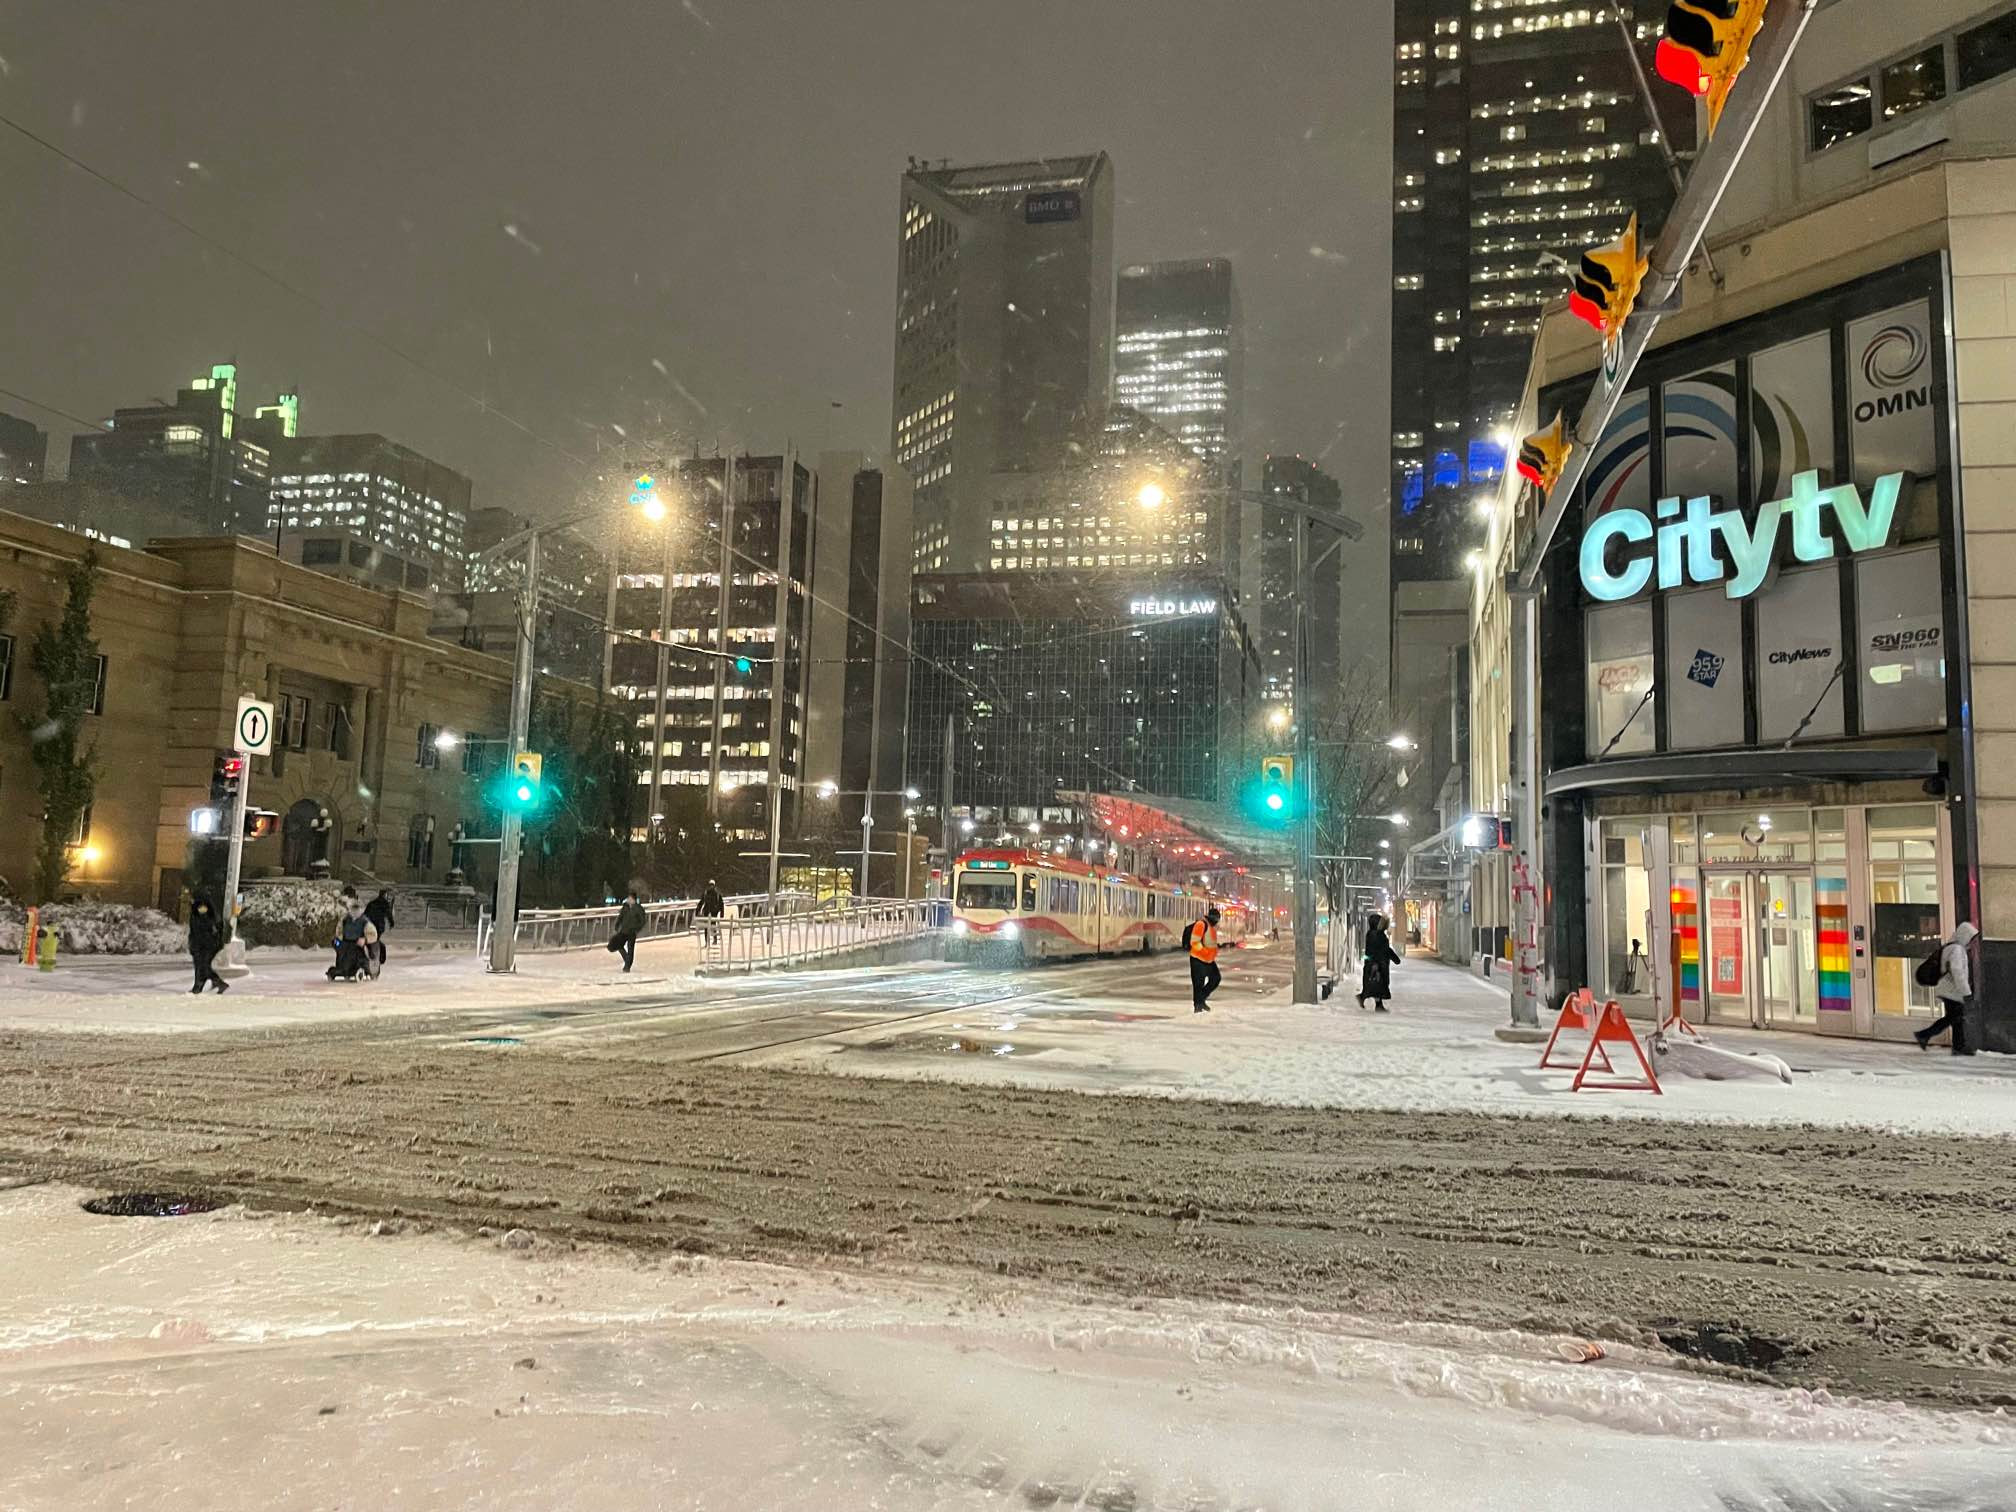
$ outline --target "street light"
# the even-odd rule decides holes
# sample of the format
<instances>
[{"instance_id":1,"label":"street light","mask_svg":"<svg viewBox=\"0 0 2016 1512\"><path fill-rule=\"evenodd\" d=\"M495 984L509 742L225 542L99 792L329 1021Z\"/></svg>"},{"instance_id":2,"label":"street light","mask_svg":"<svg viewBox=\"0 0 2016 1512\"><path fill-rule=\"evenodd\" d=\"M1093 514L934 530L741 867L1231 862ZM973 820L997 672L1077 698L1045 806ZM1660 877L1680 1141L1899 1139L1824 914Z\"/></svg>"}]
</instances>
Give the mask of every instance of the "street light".
<instances>
[{"instance_id":1,"label":"street light","mask_svg":"<svg viewBox=\"0 0 2016 1512\"><path fill-rule=\"evenodd\" d=\"M1142 484L1136 493L1136 502L1142 508L1152 510L1160 508L1167 500L1166 490L1157 482L1149 481Z\"/></svg>"},{"instance_id":2,"label":"street light","mask_svg":"<svg viewBox=\"0 0 2016 1512\"><path fill-rule=\"evenodd\" d=\"M1278 706L1269 714L1268 721L1270 728L1278 732L1287 728L1292 717L1290 710L1284 706Z\"/></svg>"},{"instance_id":3,"label":"street light","mask_svg":"<svg viewBox=\"0 0 2016 1512\"><path fill-rule=\"evenodd\" d=\"M1395 734L1386 741L1387 746L1393 750L1405 752L1417 750L1419 745L1405 734Z\"/></svg>"},{"instance_id":4,"label":"street light","mask_svg":"<svg viewBox=\"0 0 2016 1512\"><path fill-rule=\"evenodd\" d=\"M1396 812L1387 816L1387 821L1397 828L1404 829L1408 827L1409 820L1404 814Z\"/></svg>"}]
</instances>

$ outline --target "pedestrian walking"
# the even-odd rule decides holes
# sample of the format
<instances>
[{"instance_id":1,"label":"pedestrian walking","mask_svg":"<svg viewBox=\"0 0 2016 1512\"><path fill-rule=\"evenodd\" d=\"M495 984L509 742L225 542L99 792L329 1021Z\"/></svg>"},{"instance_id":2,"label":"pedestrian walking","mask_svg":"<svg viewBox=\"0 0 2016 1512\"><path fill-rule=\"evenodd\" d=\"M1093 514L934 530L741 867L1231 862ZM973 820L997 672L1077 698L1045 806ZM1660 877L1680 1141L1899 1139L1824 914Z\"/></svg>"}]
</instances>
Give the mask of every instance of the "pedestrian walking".
<instances>
[{"instance_id":1,"label":"pedestrian walking","mask_svg":"<svg viewBox=\"0 0 2016 1512\"><path fill-rule=\"evenodd\" d=\"M720 919L725 914L725 902L714 880L710 879L701 897L697 913L703 921ZM701 927L702 938L711 945L718 936L719 926L712 923L703 923Z\"/></svg>"},{"instance_id":2,"label":"pedestrian walking","mask_svg":"<svg viewBox=\"0 0 2016 1512\"><path fill-rule=\"evenodd\" d=\"M1941 1018L1913 1035L1921 1050L1929 1049L1929 1041L1943 1031L1951 1029L1950 1050L1955 1055L1972 1055L1977 1052L1966 1041L1966 1022L1971 1006L1971 975L1969 948L1979 932L1972 923L1962 921L1957 924L1937 955L1920 964L1918 979L1922 982L1928 968L1936 963L1938 974L1933 985L1943 1010Z\"/></svg>"},{"instance_id":3,"label":"pedestrian walking","mask_svg":"<svg viewBox=\"0 0 2016 1512\"><path fill-rule=\"evenodd\" d=\"M220 993L228 991L228 984L214 970L213 962L224 946L223 922L217 908L207 896L198 896L193 901L188 932L188 946L194 970L193 994L201 994L208 985Z\"/></svg>"},{"instance_id":4,"label":"pedestrian walking","mask_svg":"<svg viewBox=\"0 0 2016 1512\"><path fill-rule=\"evenodd\" d=\"M1368 919L1363 955L1360 990L1357 996L1358 1005L1363 1008L1368 998L1373 999L1375 1012L1384 1013L1389 1011L1386 1005L1390 996L1390 967L1402 959L1392 948L1387 931L1387 921L1375 912Z\"/></svg>"},{"instance_id":5,"label":"pedestrian walking","mask_svg":"<svg viewBox=\"0 0 2016 1512\"><path fill-rule=\"evenodd\" d=\"M1220 985L1222 974L1216 962L1219 945L1217 930L1220 914L1216 907L1209 907L1202 919L1193 921L1185 930L1184 941L1189 953L1191 982L1193 995L1193 1013L1209 1012L1208 996Z\"/></svg>"},{"instance_id":6,"label":"pedestrian walking","mask_svg":"<svg viewBox=\"0 0 2016 1512\"><path fill-rule=\"evenodd\" d=\"M612 953L619 953L623 961L622 971L626 973L633 969L636 943L639 935L649 922L637 890L634 886L626 895L617 918L615 932L606 948Z\"/></svg>"},{"instance_id":7,"label":"pedestrian walking","mask_svg":"<svg viewBox=\"0 0 2016 1512\"><path fill-rule=\"evenodd\" d=\"M386 961L388 955L384 936L394 925L393 902L390 887L381 887L375 897L364 905L364 913L376 932L375 959L381 968Z\"/></svg>"}]
</instances>

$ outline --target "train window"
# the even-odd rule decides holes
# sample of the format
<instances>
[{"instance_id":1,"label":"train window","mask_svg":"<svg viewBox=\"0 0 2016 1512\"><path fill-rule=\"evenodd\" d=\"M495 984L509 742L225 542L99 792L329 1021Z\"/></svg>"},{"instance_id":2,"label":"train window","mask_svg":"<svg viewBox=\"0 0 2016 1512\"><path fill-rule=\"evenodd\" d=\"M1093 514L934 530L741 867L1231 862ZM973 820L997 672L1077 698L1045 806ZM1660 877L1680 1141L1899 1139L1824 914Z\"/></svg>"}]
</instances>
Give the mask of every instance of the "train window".
<instances>
[{"instance_id":1,"label":"train window","mask_svg":"<svg viewBox=\"0 0 2016 1512\"><path fill-rule=\"evenodd\" d=\"M959 878L957 899L959 906L968 909L1013 912L1015 903L1015 883L1011 876L987 875L964 873Z\"/></svg>"},{"instance_id":2,"label":"train window","mask_svg":"<svg viewBox=\"0 0 2016 1512\"><path fill-rule=\"evenodd\" d=\"M1037 911L1037 879L1033 876L1024 876L1022 890L1022 905L1023 911L1032 913Z\"/></svg>"}]
</instances>

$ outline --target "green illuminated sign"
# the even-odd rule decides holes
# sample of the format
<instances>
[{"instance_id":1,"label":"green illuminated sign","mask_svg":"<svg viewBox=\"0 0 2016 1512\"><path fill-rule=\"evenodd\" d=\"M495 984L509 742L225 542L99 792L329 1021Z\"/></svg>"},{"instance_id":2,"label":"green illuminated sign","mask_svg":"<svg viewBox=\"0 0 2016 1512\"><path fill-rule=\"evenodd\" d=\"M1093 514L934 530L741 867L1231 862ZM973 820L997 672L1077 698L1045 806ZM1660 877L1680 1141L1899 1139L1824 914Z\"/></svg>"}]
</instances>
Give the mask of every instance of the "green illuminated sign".
<instances>
[{"instance_id":1,"label":"green illuminated sign","mask_svg":"<svg viewBox=\"0 0 2016 1512\"><path fill-rule=\"evenodd\" d=\"M1587 526L1578 554L1582 585L1592 598L1606 603L1627 600L1653 586L1661 590L1722 581L1730 599L1746 598L1768 585L1776 569L1782 524L1790 519L1792 556L1801 562L1820 562L1836 556L1835 545L1822 526L1822 509L1831 508L1837 529L1851 556L1890 545L1907 476L1900 472L1882 476L1873 485L1867 505L1853 483L1821 488L1816 471L1795 475L1790 498L1761 504L1752 524L1737 509L1714 510L1708 497L1662 499L1656 507L1659 524L1639 510L1621 509L1600 516ZM1629 549L1649 544L1650 555Z\"/></svg>"}]
</instances>

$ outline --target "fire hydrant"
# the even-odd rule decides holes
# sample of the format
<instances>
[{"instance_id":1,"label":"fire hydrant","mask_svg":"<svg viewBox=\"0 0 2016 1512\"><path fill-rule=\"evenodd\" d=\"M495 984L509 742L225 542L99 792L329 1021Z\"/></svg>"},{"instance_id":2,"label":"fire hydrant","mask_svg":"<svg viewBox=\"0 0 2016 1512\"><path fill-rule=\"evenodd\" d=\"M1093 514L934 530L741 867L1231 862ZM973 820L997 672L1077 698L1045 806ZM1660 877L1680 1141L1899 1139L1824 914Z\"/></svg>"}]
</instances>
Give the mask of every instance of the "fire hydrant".
<instances>
[{"instance_id":1,"label":"fire hydrant","mask_svg":"<svg viewBox=\"0 0 2016 1512\"><path fill-rule=\"evenodd\" d=\"M58 942L58 935L55 927L45 927L39 931L36 961L38 970L42 972L54 972L56 965Z\"/></svg>"}]
</instances>

